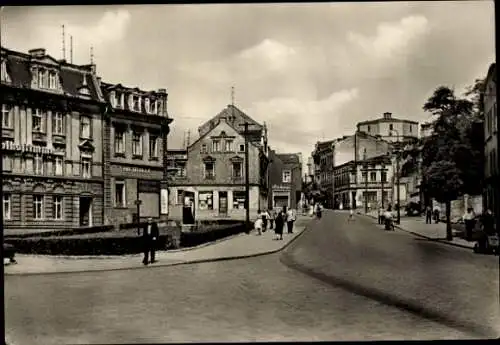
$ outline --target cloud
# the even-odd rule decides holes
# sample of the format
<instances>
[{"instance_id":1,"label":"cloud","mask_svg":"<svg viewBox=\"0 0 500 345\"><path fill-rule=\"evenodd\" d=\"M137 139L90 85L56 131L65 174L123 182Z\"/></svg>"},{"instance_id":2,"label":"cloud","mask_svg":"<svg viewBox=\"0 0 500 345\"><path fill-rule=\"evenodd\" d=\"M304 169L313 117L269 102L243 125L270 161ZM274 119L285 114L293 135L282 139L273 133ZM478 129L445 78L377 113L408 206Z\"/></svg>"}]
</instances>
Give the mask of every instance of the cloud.
<instances>
[{"instance_id":1,"label":"cloud","mask_svg":"<svg viewBox=\"0 0 500 345\"><path fill-rule=\"evenodd\" d=\"M353 32L349 32L347 36L348 41L355 44L367 54L374 57L386 59L396 55L405 53L414 40L427 32L428 28L428 20L423 16L410 16L402 18L399 22L386 22L380 23L377 27L375 36L366 36Z\"/></svg>"}]
</instances>

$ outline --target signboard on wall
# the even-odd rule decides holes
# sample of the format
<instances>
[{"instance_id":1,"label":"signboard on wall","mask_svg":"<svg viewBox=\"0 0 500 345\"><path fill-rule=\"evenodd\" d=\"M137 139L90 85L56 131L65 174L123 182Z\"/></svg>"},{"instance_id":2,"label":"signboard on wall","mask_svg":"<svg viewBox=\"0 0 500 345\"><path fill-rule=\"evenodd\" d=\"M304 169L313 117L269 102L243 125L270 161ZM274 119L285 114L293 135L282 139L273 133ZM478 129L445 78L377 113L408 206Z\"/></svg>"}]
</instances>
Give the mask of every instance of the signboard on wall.
<instances>
[{"instance_id":1,"label":"signboard on wall","mask_svg":"<svg viewBox=\"0 0 500 345\"><path fill-rule=\"evenodd\" d=\"M138 185L138 191L144 193L158 193L160 190L160 181L150 180L139 180L137 181Z\"/></svg>"},{"instance_id":2,"label":"signboard on wall","mask_svg":"<svg viewBox=\"0 0 500 345\"><path fill-rule=\"evenodd\" d=\"M161 214L168 214L168 189L161 189L161 196L160 200L161 210Z\"/></svg>"},{"instance_id":3,"label":"signboard on wall","mask_svg":"<svg viewBox=\"0 0 500 345\"><path fill-rule=\"evenodd\" d=\"M163 172L161 167L157 168L145 167L136 167L120 165L113 164L111 167L111 174L114 176L138 178L138 179L143 178L156 179L161 180L163 176Z\"/></svg>"}]
</instances>

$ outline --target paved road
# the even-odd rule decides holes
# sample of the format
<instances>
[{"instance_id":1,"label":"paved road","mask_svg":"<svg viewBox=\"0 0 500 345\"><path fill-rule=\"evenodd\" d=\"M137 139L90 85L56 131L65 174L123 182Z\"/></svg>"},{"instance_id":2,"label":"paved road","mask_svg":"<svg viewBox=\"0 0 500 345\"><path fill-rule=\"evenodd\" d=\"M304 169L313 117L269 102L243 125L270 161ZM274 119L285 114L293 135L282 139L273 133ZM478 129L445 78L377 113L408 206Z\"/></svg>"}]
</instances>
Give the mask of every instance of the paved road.
<instances>
[{"instance_id":1,"label":"paved road","mask_svg":"<svg viewBox=\"0 0 500 345\"><path fill-rule=\"evenodd\" d=\"M178 342L197 341L286 341L408 339L454 339L474 336L469 328L429 319L395 307L386 300L349 291L351 287L341 286L317 274L321 270L328 273L330 278L340 273L355 282L370 280L376 289L385 278L384 271L400 270L409 259L400 259L400 255L420 259L404 269L419 277L435 278L439 270L442 274L436 284L446 287L454 286L457 282L449 278L446 270L429 269L424 274L423 265L434 265L442 257L456 260L456 271L470 270L471 265L479 265L478 271L489 270L493 261L485 257L475 257L457 248L433 249L429 255L423 248L440 244L417 242L407 235L382 233L372 237L365 235L376 228L360 220L350 229L338 225L344 216L331 214L303 235L286 253L233 261L208 263L174 267L163 267L120 271L5 277L6 327L8 340L15 344ZM390 293L404 289L420 289L408 287L412 283L422 287L424 282L407 281L406 275L392 278L389 288ZM463 281L455 296L463 305L462 296L481 283L484 279L479 282ZM400 249L383 251L391 246L385 242L401 245ZM488 298L490 291L489 286L482 286ZM298 271L305 266L311 266L305 273Z\"/></svg>"}]
</instances>

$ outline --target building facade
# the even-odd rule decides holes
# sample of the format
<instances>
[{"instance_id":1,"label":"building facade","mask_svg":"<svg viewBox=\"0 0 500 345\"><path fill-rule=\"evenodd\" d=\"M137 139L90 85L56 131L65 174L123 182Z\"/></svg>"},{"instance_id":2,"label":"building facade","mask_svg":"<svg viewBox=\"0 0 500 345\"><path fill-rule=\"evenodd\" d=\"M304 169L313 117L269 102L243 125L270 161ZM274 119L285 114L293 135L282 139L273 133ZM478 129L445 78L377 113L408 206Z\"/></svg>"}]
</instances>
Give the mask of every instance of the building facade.
<instances>
[{"instance_id":1,"label":"building facade","mask_svg":"<svg viewBox=\"0 0 500 345\"><path fill-rule=\"evenodd\" d=\"M333 146L334 140L329 140L331 141L317 142L312 155L314 163L314 174L315 182L319 189L325 193L326 197L324 204L325 207L329 208L333 208L333 168L334 164L333 151Z\"/></svg>"},{"instance_id":2,"label":"building facade","mask_svg":"<svg viewBox=\"0 0 500 345\"><path fill-rule=\"evenodd\" d=\"M109 224L119 224L137 222L137 215L142 220L148 217L159 219L168 215L168 196L162 195L162 189L166 191L168 165L166 148L169 125L172 121L167 112L167 94L165 88L157 91L146 91L117 84L101 83L101 88L108 105L108 110L104 119L104 136L105 158L104 172L105 222Z\"/></svg>"},{"instance_id":3,"label":"building facade","mask_svg":"<svg viewBox=\"0 0 500 345\"><path fill-rule=\"evenodd\" d=\"M45 49L32 49L27 54L1 48L1 69L2 143L2 163L3 183L2 188L4 228L7 233L11 232L31 230L35 231L101 225L104 221L102 115L106 105L98 83L95 65L80 66L57 60L46 54Z\"/></svg>"},{"instance_id":4,"label":"building facade","mask_svg":"<svg viewBox=\"0 0 500 345\"><path fill-rule=\"evenodd\" d=\"M248 141L250 197L248 201L251 215L256 214L258 209L266 207L268 203L268 163L267 130L233 105L229 105L223 111L199 128L199 138L187 148L186 177L175 179L170 188L170 202L178 210L188 202L192 202L196 220L221 217L227 217L237 219L244 219L246 214L245 173L245 145L244 122L248 123ZM180 216L180 211L176 213Z\"/></svg>"},{"instance_id":5,"label":"building facade","mask_svg":"<svg viewBox=\"0 0 500 345\"><path fill-rule=\"evenodd\" d=\"M483 96L485 120L484 121L484 136L485 174L483 198L483 208L498 212L498 201L500 197L499 192L500 187L498 182L499 178L498 145L498 121L496 91L496 63L493 63L489 68L485 82L484 96Z\"/></svg>"},{"instance_id":6,"label":"building facade","mask_svg":"<svg viewBox=\"0 0 500 345\"><path fill-rule=\"evenodd\" d=\"M373 136L379 136L383 139L389 142L414 142L418 140L419 132L419 124L418 122L402 119L393 118L391 112L385 112L382 118L357 123L357 131L364 132Z\"/></svg>"},{"instance_id":7,"label":"building facade","mask_svg":"<svg viewBox=\"0 0 500 345\"><path fill-rule=\"evenodd\" d=\"M390 204L394 203L392 192L394 188L391 182L393 174L393 169L390 157L388 154L356 161L352 160L334 168L334 183L335 187L334 208L339 209L350 209L363 208L367 206L370 211L382 206L386 207Z\"/></svg>"},{"instance_id":8,"label":"building facade","mask_svg":"<svg viewBox=\"0 0 500 345\"><path fill-rule=\"evenodd\" d=\"M300 153L284 154L279 154L272 150L269 150L270 166L270 182L271 190L269 203L267 208L281 208L285 206L296 210L301 199L302 185L302 161Z\"/></svg>"}]
</instances>

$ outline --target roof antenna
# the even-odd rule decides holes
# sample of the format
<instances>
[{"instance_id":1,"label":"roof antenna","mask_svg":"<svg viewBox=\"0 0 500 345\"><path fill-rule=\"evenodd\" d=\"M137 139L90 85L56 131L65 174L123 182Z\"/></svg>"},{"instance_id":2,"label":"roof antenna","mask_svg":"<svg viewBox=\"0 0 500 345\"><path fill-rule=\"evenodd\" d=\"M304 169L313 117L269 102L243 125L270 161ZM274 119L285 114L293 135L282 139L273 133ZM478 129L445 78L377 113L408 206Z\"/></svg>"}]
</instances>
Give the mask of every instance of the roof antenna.
<instances>
[{"instance_id":1,"label":"roof antenna","mask_svg":"<svg viewBox=\"0 0 500 345\"><path fill-rule=\"evenodd\" d=\"M62 51L63 57L62 57L64 61L66 59L66 55L65 40L65 26L63 23L62 28Z\"/></svg>"},{"instance_id":2,"label":"roof antenna","mask_svg":"<svg viewBox=\"0 0 500 345\"><path fill-rule=\"evenodd\" d=\"M74 36L70 35L70 62L72 65L73 61L73 37Z\"/></svg>"},{"instance_id":3,"label":"roof antenna","mask_svg":"<svg viewBox=\"0 0 500 345\"><path fill-rule=\"evenodd\" d=\"M94 59L93 48L91 45L90 50L90 64L93 65L94 63Z\"/></svg>"}]
</instances>

